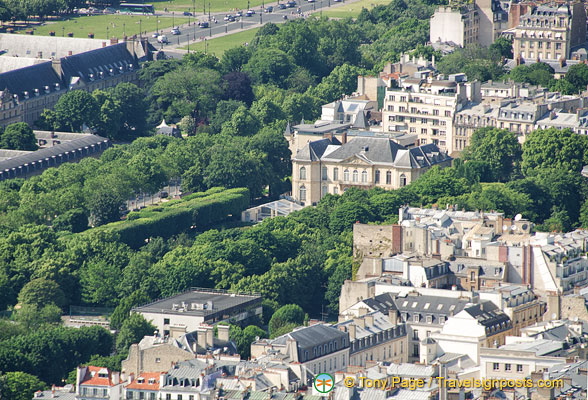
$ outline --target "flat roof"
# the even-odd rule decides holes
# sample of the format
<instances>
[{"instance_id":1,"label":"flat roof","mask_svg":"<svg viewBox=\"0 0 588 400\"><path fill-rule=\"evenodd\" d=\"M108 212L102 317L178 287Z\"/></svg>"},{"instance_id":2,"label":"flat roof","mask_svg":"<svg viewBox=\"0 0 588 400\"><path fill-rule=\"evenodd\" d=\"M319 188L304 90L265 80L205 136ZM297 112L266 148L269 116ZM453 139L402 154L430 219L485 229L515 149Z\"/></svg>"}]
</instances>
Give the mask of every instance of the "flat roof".
<instances>
[{"instance_id":1,"label":"flat roof","mask_svg":"<svg viewBox=\"0 0 588 400\"><path fill-rule=\"evenodd\" d=\"M197 288L192 288L185 292L141 306L133 308L133 311L143 313L180 314L194 316L204 316L210 318L211 315L228 311L252 305L256 303L261 303L262 298L259 294L251 293L231 293L227 291L219 289Z\"/></svg>"}]
</instances>

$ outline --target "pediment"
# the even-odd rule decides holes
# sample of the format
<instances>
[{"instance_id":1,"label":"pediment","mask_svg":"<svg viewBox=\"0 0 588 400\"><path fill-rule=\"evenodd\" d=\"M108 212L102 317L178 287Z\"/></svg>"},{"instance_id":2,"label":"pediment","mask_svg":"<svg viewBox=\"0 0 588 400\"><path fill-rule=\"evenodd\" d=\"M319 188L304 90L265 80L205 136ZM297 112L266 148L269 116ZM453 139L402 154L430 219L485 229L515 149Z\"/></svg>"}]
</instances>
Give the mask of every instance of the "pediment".
<instances>
[{"instance_id":1,"label":"pediment","mask_svg":"<svg viewBox=\"0 0 588 400\"><path fill-rule=\"evenodd\" d=\"M341 160L341 163L347 164L358 165L371 165L372 163L368 160L357 155L353 155L353 156L347 158L343 160Z\"/></svg>"}]
</instances>

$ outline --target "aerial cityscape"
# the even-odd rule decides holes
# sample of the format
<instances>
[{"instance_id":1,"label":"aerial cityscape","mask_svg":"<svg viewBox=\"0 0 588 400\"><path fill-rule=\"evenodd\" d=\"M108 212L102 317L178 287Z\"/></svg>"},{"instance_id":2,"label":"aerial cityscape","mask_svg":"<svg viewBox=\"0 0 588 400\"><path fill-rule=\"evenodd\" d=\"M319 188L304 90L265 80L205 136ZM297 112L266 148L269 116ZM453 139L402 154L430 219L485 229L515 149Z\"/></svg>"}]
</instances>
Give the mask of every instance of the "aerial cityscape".
<instances>
[{"instance_id":1,"label":"aerial cityscape","mask_svg":"<svg viewBox=\"0 0 588 400\"><path fill-rule=\"evenodd\" d=\"M169 0L136 3L114 0L0 0L0 400L551 400L588 399L588 3L580 0Z\"/></svg>"}]
</instances>

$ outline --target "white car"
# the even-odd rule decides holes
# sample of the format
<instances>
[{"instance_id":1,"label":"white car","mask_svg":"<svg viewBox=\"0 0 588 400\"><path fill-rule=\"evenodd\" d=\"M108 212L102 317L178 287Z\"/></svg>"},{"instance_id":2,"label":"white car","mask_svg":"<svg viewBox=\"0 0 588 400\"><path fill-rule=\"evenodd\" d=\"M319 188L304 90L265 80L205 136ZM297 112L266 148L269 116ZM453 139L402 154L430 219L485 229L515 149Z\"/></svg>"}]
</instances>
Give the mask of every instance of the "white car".
<instances>
[{"instance_id":1,"label":"white car","mask_svg":"<svg viewBox=\"0 0 588 400\"><path fill-rule=\"evenodd\" d=\"M172 35L180 35L181 33L179 29L180 28L173 28L171 31Z\"/></svg>"},{"instance_id":2,"label":"white car","mask_svg":"<svg viewBox=\"0 0 588 400\"><path fill-rule=\"evenodd\" d=\"M230 15L225 15L224 20L224 21L228 21L233 17Z\"/></svg>"},{"instance_id":3,"label":"white car","mask_svg":"<svg viewBox=\"0 0 588 400\"><path fill-rule=\"evenodd\" d=\"M165 44L169 43L167 36L163 35L159 35L161 36L158 36L157 41L160 43Z\"/></svg>"},{"instance_id":4,"label":"white car","mask_svg":"<svg viewBox=\"0 0 588 400\"><path fill-rule=\"evenodd\" d=\"M157 38L161 35L157 32L156 32L152 34L152 38Z\"/></svg>"}]
</instances>

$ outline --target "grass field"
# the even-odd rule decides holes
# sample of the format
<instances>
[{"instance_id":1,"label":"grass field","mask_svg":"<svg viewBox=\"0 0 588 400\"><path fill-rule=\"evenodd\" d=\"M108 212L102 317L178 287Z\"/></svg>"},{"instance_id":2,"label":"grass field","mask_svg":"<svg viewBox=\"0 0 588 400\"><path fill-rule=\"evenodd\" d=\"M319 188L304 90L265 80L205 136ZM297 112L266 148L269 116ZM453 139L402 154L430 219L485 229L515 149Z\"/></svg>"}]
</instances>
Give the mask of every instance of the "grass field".
<instances>
[{"instance_id":1,"label":"grass field","mask_svg":"<svg viewBox=\"0 0 588 400\"><path fill-rule=\"evenodd\" d=\"M121 15L107 15L81 16L58 22L49 22L35 28L35 35L42 35L49 36L49 31L55 31L57 36L67 35L69 31L74 33L74 37L83 38L87 38L89 33L94 33L95 38L106 39L108 27L108 36L123 38L123 31L128 37L139 33L140 29L144 32L151 32L157 30L157 21L155 16ZM160 30L172 27L172 22L177 25L189 22L187 18L175 18L174 22L171 18L159 17L159 28Z\"/></svg>"},{"instance_id":2,"label":"grass field","mask_svg":"<svg viewBox=\"0 0 588 400\"><path fill-rule=\"evenodd\" d=\"M208 40L207 39L206 44L208 53L213 54L220 58L225 51L229 49L252 41L259 28L255 28ZM191 44L188 49L205 52L205 42L200 42ZM188 46L181 47L187 50Z\"/></svg>"},{"instance_id":3,"label":"grass field","mask_svg":"<svg viewBox=\"0 0 588 400\"><path fill-rule=\"evenodd\" d=\"M247 9L248 0L212 0L209 2L209 0L172 0L170 1L152 1L152 4L155 6L156 10L164 10L165 7L170 11L176 10L181 11L193 11L194 7L197 14L202 14L205 7L208 14L209 6L211 13L227 11L234 9ZM249 0L249 7L251 8L261 6L263 2L262 0Z\"/></svg>"},{"instance_id":4,"label":"grass field","mask_svg":"<svg viewBox=\"0 0 588 400\"><path fill-rule=\"evenodd\" d=\"M372 8L379 5L386 5L390 3L390 0L361 0L356 2L348 4L344 3L328 10L323 10L322 15L333 18L346 18L350 17L353 18L357 17L363 8L371 9ZM319 12L314 13L319 15ZM331 5L333 4L331 0Z\"/></svg>"}]
</instances>

